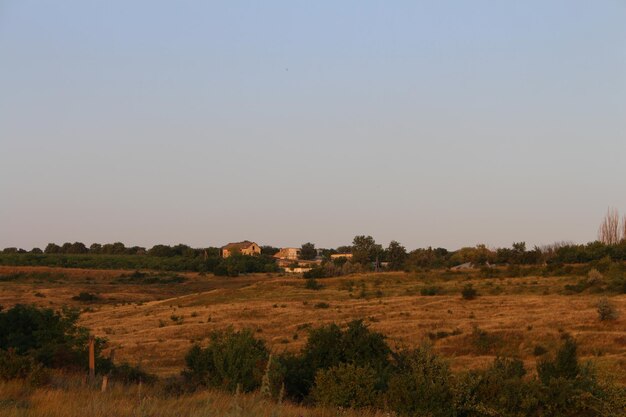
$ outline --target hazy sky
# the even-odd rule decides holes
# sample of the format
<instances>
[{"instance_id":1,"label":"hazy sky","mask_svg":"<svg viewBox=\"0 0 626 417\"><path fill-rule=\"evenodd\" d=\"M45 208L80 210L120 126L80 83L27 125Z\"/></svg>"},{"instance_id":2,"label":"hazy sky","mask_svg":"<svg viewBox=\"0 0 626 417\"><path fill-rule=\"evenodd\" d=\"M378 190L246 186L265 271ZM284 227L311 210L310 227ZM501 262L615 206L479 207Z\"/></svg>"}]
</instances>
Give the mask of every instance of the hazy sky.
<instances>
[{"instance_id":1,"label":"hazy sky","mask_svg":"<svg viewBox=\"0 0 626 417\"><path fill-rule=\"evenodd\" d=\"M524 240L530 245L564 240L586 242L595 239L600 220L609 205L626 213L626 0L450 1L48 1L0 0L0 246L43 247L50 241L114 242L146 246L158 243L206 246L247 239L278 246L298 245L309 240L325 247L349 243L355 234L370 234L383 245L395 238L409 248L432 245L454 248L481 243L498 246Z\"/></svg>"}]
</instances>

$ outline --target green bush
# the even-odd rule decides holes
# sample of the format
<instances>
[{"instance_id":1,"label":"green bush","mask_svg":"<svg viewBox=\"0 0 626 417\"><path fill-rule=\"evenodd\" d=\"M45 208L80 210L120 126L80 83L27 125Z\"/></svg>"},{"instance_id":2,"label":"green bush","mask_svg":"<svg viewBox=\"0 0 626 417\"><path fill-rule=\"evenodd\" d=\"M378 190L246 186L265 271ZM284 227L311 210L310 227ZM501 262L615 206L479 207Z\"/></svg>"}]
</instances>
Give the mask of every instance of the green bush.
<instances>
[{"instance_id":1,"label":"green bush","mask_svg":"<svg viewBox=\"0 0 626 417\"><path fill-rule=\"evenodd\" d=\"M6 311L0 311L0 350L6 350L13 349L17 355L27 356L47 367L73 369L86 369L88 365L88 351L87 347L89 336L88 330L77 325L79 314L76 310L66 309L59 312L34 306L27 306L19 304ZM111 362L99 355L105 342L103 339L96 339L96 368L106 373L111 367Z\"/></svg>"},{"instance_id":2,"label":"green bush","mask_svg":"<svg viewBox=\"0 0 626 417\"><path fill-rule=\"evenodd\" d=\"M432 286L430 287L422 287L420 290L420 294L423 296L433 296L441 294L441 287Z\"/></svg>"},{"instance_id":3,"label":"green bush","mask_svg":"<svg viewBox=\"0 0 626 417\"><path fill-rule=\"evenodd\" d=\"M4 350L0 349L0 379L5 381L20 378L26 378L33 370L36 365L34 361L31 357L17 354L14 349Z\"/></svg>"},{"instance_id":4,"label":"green bush","mask_svg":"<svg viewBox=\"0 0 626 417\"><path fill-rule=\"evenodd\" d=\"M414 350L400 352L395 355L396 364L388 382L388 387L385 397L387 403L390 408L402 415L421 416L445 417L454 415L454 401L451 376L447 364L434 354L429 347L424 346Z\"/></svg>"},{"instance_id":5,"label":"green bush","mask_svg":"<svg viewBox=\"0 0 626 417\"><path fill-rule=\"evenodd\" d=\"M618 314L616 308L606 297L602 297L598 302L596 306L597 308L598 316L600 321L610 321L618 319Z\"/></svg>"},{"instance_id":6,"label":"green bush","mask_svg":"<svg viewBox=\"0 0 626 417\"><path fill-rule=\"evenodd\" d=\"M537 366L537 372L540 379L544 385L548 385L552 379L562 378L567 379L574 379L579 374L580 370L577 354L577 345L573 338L567 335L565 335L563 343L556 354L556 358L554 359L547 358L539 362Z\"/></svg>"},{"instance_id":7,"label":"green bush","mask_svg":"<svg viewBox=\"0 0 626 417\"><path fill-rule=\"evenodd\" d=\"M368 367L360 367L353 364L346 364L344 363L328 369L321 369L317 371L315 379L315 385L312 391L312 397L317 403L329 406L358 408L376 405L378 394L375 387L377 377L375 371Z\"/></svg>"},{"instance_id":8,"label":"green bush","mask_svg":"<svg viewBox=\"0 0 626 417\"><path fill-rule=\"evenodd\" d=\"M144 383L152 383L156 381L156 376L155 376L144 371L139 367L133 366L125 362L117 365L112 369L110 374L112 379L116 381L121 382L126 384L137 383L141 382Z\"/></svg>"},{"instance_id":9,"label":"green bush","mask_svg":"<svg viewBox=\"0 0 626 417\"><path fill-rule=\"evenodd\" d=\"M325 278L329 276L328 275L326 271L323 267L319 266L320 267L314 267L308 271L304 272L303 277L307 279Z\"/></svg>"},{"instance_id":10,"label":"green bush","mask_svg":"<svg viewBox=\"0 0 626 417\"><path fill-rule=\"evenodd\" d=\"M208 387L218 387L234 392L239 385L244 392L252 391L260 386L265 366L268 359L269 353L263 341L255 338L250 330L235 331L229 330L212 332L209 337L209 345L205 348L195 345L187 354L185 359L186 363L185 377L191 383Z\"/></svg>"},{"instance_id":11,"label":"green bush","mask_svg":"<svg viewBox=\"0 0 626 417\"><path fill-rule=\"evenodd\" d=\"M475 299L477 295L477 291L473 288L472 284L466 284L463 288L461 292L462 296L463 299L467 300L471 300Z\"/></svg>"},{"instance_id":12,"label":"green bush","mask_svg":"<svg viewBox=\"0 0 626 417\"><path fill-rule=\"evenodd\" d=\"M87 292L80 292L79 295L71 297L73 298L71 299L75 301L88 302L93 302L98 301L102 298L101 297L95 294Z\"/></svg>"},{"instance_id":13,"label":"green bush","mask_svg":"<svg viewBox=\"0 0 626 417\"><path fill-rule=\"evenodd\" d=\"M483 354L492 353L500 347L502 343L502 339L498 336L488 332L482 329L477 326L474 326L470 338L471 344L474 346L479 354Z\"/></svg>"},{"instance_id":14,"label":"green bush","mask_svg":"<svg viewBox=\"0 0 626 417\"><path fill-rule=\"evenodd\" d=\"M294 399L303 399L307 397L313 385L316 374L321 369L329 369L341 364L350 363L358 367L367 367L373 369L377 376L377 388L384 386L390 365L390 357L391 351L382 334L371 331L360 319L349 323L344 331L334 323L323 327L311 330L309 337L299 356L289 355L282 356L280 360L283 365L285 376L285 386L287 394Z\"/></svg>"},{"instance_id":15,"label":"green bush","mask_svg":"<svg viewBox=\"0 0 626 417\"><path fill-rule=\"evenodd\" d=\"M320 284L318 282L315 278L307 278L306 280L305 287L306 289L313 290L319 290L324 287Z\"/></svg>"}]
</instances>

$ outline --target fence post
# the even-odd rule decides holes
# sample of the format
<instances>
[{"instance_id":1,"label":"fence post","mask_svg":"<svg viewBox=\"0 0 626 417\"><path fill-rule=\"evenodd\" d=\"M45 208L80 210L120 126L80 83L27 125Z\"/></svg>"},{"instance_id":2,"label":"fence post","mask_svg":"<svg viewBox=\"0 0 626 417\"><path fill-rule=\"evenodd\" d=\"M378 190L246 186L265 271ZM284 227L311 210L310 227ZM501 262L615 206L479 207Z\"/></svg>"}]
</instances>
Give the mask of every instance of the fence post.
<instances>
[{"instance_id":1,"label":"fence post","mask_svg":"<svg viewBox=\"0 0 626 417\"><path fill-rule=\"evenodd\" d=\"M95 338L92 336L90 336L89 341L89 377L92 382L95 378Z\"/></svg>"}]
</instances>

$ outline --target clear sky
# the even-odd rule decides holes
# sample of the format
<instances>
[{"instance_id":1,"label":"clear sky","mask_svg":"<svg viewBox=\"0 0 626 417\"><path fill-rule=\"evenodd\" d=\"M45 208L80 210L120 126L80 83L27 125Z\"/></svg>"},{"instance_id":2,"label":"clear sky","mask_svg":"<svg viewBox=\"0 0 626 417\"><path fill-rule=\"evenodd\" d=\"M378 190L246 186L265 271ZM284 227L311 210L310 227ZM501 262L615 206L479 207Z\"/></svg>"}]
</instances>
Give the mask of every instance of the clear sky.
<instances>
[{"instance_id":1,"label":"clear sky","mask_svg":"<svg viewBox=\"0 0 626 417\"><path fill-rule=\"evenodd\" d=\"M158 243L206 246L247 239L277 246L298 245L309 240L324 248L349 243L356 234L370 234L383 245L395 238L409 248L432 245L454 248L482 243L495 247L525 240L529 245L563 241L586 242L595 239L598 225L608 205L626 212L626 0L450 1L52 1L0 0L0 246L43 247L49 242L81 241L149 246Z\"/></svg>"}]
</instances>

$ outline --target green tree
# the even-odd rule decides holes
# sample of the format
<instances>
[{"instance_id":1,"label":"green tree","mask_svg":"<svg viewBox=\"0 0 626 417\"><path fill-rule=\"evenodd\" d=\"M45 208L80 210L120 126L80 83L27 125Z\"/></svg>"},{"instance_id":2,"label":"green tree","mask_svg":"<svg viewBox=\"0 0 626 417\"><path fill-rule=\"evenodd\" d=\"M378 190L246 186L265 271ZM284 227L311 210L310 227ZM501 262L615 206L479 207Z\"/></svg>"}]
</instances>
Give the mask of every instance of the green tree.
<instances>
[{"instance_id":1,"label":"green tree","mask_svg":"<svg viewBox=\"0 0 626 417\"><path fill-rule=\"evenodd\" d=\"M49 243L44 250L45 253L48 254L60 253L61 249L62 248L58 245L54 243Z\"/></svg>"},{"instance_id":2,"label":"green tree","mask_svg":"<svg viewBox=\"0 0 626 417\"><path fill-rule=\"evenodd\" d=\"M369 265L377 260L377 259L382 253L382 246L376 243L373 237L362 235L354 237L353 244L353 262L362 264L363 265Z\"/></svg>"},{"instance_id":3,"label":"green tree","mask_svg":"<svg viewBox=\"0 0 626 417\"><path fill-rule=\"evenodd\" d=\"M391 241L386 251L386 256L389 263L390 269L395 270L400 270L404 268L407 257L407 252L404 246L402 246L399 242L395 241Z\"/></svg>"},{"instance_id":4,"label":"green tree","mask_svg":"<svg viewBox=\"0 0 626 417\"><path fill-rule=\"evenodd\" d=\"M300 259L305 260L310 260L315 259L317 255L317 251L314 244L309 242L302 244L300 252Z\"/></svg>"}]
</instances>

